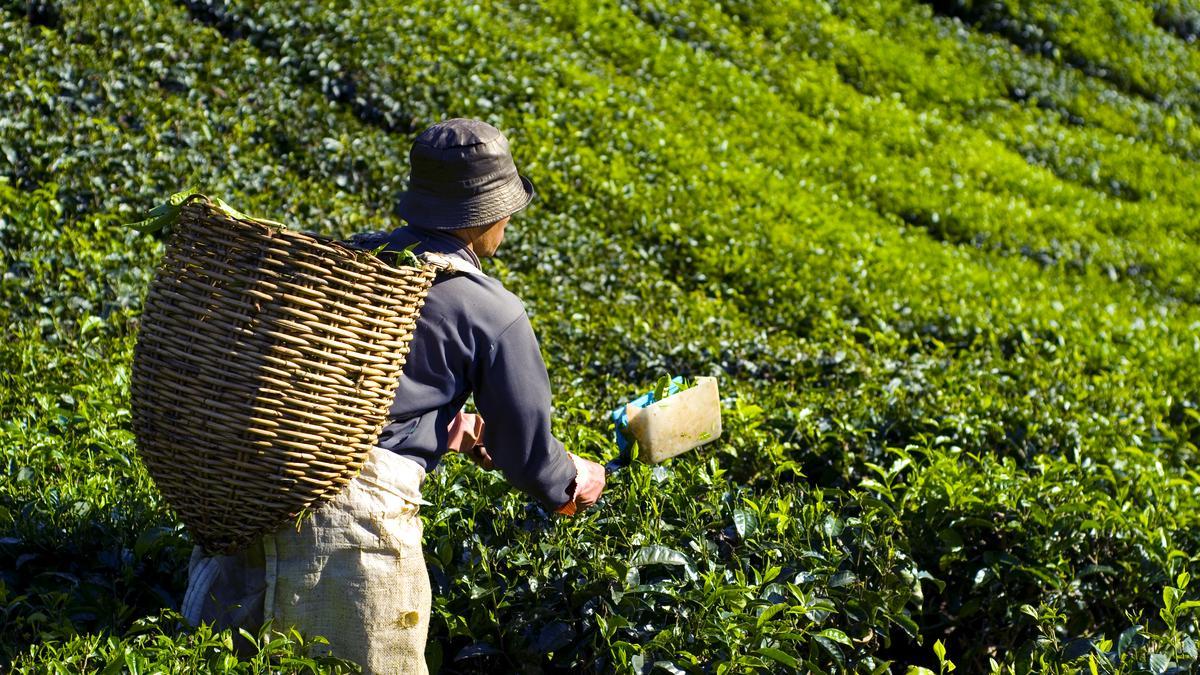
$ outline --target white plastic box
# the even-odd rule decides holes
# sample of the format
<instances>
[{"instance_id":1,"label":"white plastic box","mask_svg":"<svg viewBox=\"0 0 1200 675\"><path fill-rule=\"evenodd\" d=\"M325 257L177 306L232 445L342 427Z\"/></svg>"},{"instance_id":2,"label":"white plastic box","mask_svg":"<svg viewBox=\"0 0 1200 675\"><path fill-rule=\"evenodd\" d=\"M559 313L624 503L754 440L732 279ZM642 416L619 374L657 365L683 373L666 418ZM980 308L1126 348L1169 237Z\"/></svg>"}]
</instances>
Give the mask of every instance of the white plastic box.
<instances>
[{"instance_id":1,"label":"white plastic box","mask_svg":"<svg viewBox=\"0 0 1200 675\"><path fill-rule=\"evenodd\" d=\"M720 403L716 379L712 377L697 377L695 386L667 397L644 408L629 405L626 409L630 432L637 441L639 449L639 459L644 462L656 464L720 438L722 431Z\"/></svg>"}]
</instances>

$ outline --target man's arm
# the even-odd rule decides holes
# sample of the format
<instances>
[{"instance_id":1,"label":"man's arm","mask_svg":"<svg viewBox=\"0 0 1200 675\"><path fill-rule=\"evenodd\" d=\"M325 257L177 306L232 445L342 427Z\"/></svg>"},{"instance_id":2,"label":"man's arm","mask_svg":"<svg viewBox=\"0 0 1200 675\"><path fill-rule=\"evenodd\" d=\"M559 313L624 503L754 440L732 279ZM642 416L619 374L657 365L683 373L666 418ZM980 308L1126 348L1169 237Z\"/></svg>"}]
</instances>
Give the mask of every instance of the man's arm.
<instances>
[{"instance_id":1,"label":"man's arm","mask_svg":"<svg viewBox=\"0 0 1200 675\"><path fill-rule=\"evenodd\" d=\"M495 338L473 377L474 402L486 422L483 441L495 465L512 485L534 497L549 509L554 510L573 500L572 487L577 472L575 464L560 442L552 436L550 425L551 399L548 375L527 315L523 312Z\"/></svg>"}]
</instances>

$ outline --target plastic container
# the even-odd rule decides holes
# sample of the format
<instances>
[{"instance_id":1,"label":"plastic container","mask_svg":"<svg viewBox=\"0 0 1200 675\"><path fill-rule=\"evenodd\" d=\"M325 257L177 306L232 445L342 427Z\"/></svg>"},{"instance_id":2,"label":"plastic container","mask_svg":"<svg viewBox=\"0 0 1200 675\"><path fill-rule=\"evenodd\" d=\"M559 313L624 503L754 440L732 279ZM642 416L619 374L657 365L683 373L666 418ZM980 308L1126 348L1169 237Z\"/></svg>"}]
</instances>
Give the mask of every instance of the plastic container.
<instances>
[{"instance_id":1,"label":"plastic container","mask_svg":"<svg viewBox=\"0 0 1200 675\"><path fill-rule=\"evenodd\" d=\"M697 377L695 386L667 397L644 408L628 405L626 411L630 432L637 441L639 449L639 459L644 462L656 464L720 438L722 431L720 403L716 379L712 377Z\"/></svg>"}]
</instances>

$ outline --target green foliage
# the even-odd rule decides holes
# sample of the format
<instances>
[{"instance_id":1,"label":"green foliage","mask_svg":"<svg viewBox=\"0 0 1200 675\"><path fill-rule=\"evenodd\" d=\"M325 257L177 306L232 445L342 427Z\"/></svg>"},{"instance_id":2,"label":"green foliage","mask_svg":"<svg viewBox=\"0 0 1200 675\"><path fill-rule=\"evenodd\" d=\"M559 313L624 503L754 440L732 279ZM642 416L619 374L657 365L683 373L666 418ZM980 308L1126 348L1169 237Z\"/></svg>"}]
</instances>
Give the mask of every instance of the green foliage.
<instances>
[{"instance_id":1,"label":"green foliage","mask_svg":"<svg viewBox=\"0 0 1200 675\"><path fill-rule=\"evenodd\" d=\"M104 3L0 2L0 253L2 257L0 462L0 663L21 670L305 670L305 641L263 633L239 654L233 635L180 627L170 613L183 593L190 542L138 461L129 429L128 370L141 301L161 245L126 226L184 185L202 185L243 208L334 237L394 227L412 135L443 116L479 116L505 129L540 198L516 219L489 270L527 301L556 389L555 434L575 452L601 460L613 456L604 414L671 373L719 376L726 399L723 440L663 466L633 465L613 475L602 504L575 519L557 519L455 456L426 481L426 553L435 591L429 662L443 671L702 672L1186 672L1196 661L1200 440L1200 281L1198 277L1196 77L1192 3L725 2L485 2L446 9L436 2L115 1Z\"/></svg>"},{"instance_id":2,"label":"green foliage","mask_svg":"<svg viewBox=\"0 0 1200 675\"><path fill-rule=\"evenodd\" d=\"M281 673L357 673L363 671L360 665L325 654L313 655L313 645L328 645L328 641L318 637L309 640L293 629L283 632L274 631L268 621L255 636L244 630L236 637L228 631L215 633L206 625L188 629L182 616L168 610L158 615L137 619L123 637L81 636L61 644L48 643L35 646L12 665L13 673L67 673L92 672L104 674L153 672L186 675L201 672L248 674Z\"/></svg>"},{"instance_id":3,"label":"green foliage","mask_svg":"<svg viewBox=\"0 0 1200 675\"><path fill-rule=\"evenodd\" d=\"M204 197L203 193L193 188L188 188L172 195L163 203L151 209L143 220L130 224L130 227L144 234L151 234L158 233L169 234L172 228L178 224L179 216L184 205L193 197ZM283 227L282 223L249 216L233 208L220 198L208 196L215 207L228 217L241 220L253 221L267 225Z\"/></svg>"}]
</instances>

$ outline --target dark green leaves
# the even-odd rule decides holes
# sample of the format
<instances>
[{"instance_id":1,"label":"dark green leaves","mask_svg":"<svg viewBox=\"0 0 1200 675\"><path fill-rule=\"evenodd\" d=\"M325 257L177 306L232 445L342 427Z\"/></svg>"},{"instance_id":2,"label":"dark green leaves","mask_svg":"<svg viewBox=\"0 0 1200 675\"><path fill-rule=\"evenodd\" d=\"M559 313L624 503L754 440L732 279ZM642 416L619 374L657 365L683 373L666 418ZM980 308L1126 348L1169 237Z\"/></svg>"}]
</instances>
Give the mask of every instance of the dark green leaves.
<instances>
[{"instance_id":1,"label":"dark green leaves","mask_svg":"<svg viewBox=\"0 0 1200 675\"><path fill-rule=\"evenodd\" d=\"M635 465L613 476L602 506L576 520L555 520L499 480L448 460L427 478L426 548L436 591L430 638L447 670L647 670L887 670L885 655L918 654L932 667L938 641L961 672L1016 671L1096 672L1192 668L1198 595L1178 574L1197 571L1198 289L1195 57L1173 31L1186 23L1187 3L998 3L1050 56L1010 49L1009 38L936 15L927 3L702 2L490 3L449 13L431 2L284 3L278 0L169 3L65 3L52 32L20 10L0 12L0 157L0 318L9 331L0 349L0 453L11 479L0 484L1 658L39 646L38 659L57 664L101 652L122 670L198 657L213 671L234 661L222 637L157 636L179 648L151 653L124 629L181 595L188 544L135 458L127 406L128 356L158 243L122 227L129 216L188 182L246 209L336 237L402 225L390 208L406 186L408 142L422 126L448 115L478 115L504 129L540 193L486 269L524 300L546 355L555 393L554 433L571 450L611 458L602 412L640 392L630 387L664 373L719 374L730 415L724 440L657 471ZM137 224L146 230L170 224L174 199Z\"/></svg>"},{"instance_id":2,"label":"dark green leaves","mask_svg":"<svg viewBox=\"0 0 1200 675\"><path fill-rule=\"evenodd\" d=\"M758 653L788 668L795 669L799 669L800 665L796 658L779 649L770 647L761 647L757 649Z\"/></svg>"},{"instance_id":3,"label":"dark green leaves","mask_svg":"<svg viewBox=\"0 0 1200 675\"><path fill-rule=\"evenodd\" d=\"M733 516L734 525L740 539L744 540L755 533L758 528L758 517L754 512L744 509L734 509Z\"/></svg>"},{"instance_id":4,"label":"dark green leaves","mask_svg":"<svg viewBox=\"0 0 1200 675\"><path fill-rule=\"evenodd\" d=\"M680 551L660 545L653 545L640 547L630 559L630 565L636 567L651 565L665 565L682 567L689 578L696 579L697 573L695 565L691 558Z\"/></svg>"}]
</instances>

